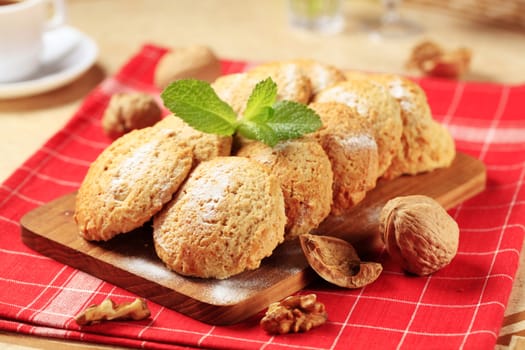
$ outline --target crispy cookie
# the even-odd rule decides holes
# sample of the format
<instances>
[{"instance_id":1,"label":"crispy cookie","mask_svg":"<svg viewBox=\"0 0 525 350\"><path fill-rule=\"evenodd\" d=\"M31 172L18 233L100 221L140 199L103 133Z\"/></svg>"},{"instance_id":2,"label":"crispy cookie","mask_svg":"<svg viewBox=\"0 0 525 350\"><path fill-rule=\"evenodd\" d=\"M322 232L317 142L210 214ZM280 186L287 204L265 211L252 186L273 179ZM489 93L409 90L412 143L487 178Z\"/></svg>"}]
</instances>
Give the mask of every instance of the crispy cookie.
<instances>
[{"instance_id":1,"label":"crispy cookie","mask_svg":"<svg viewBox=\"0 0 525 350\"><path fill-rule=\"evenodd\" d=\"M392 96L397 100L400 106L403 125L403 130L401 138L402 147L393 159L389 169L385 172L384 177L390 179L406 174L412 175L433 170L437 168L446 167L450 165L455 157L455 147L453 139L447 129L434 120L424 92L419 85L407 78L395 75L375 74L371 78L387 87Z\"/></svg>"},{"instance_id":2,"label":"crispy cookie","mask_svg":"<svg viewBox=\"0 0 525 350\"><path fill-rule=\"evenodd\" d=\"M118 234L128 232L143 225L171 199L173 194L179 187L189 173L192 163L191 147L177 139L175 131L150 127L133 131L119 138L103 151L91 165L79 189L76 197L75 218L81 235L88 240L108 240Z\"/></svg>"},{"instance_id":3,"label":"crispy cookie","mask_svg":"<svg viewBox=\"0 0 525 350\"><path fill-rule=\"evenodd\" d=\"M263 166L252 160L242 157L219 157L200 163L192 172L173 200L153 219L153 234L155 249L161 260L172 270L182 275L198 277L223 279L247 270L251 270L259 267L262 259L270 255L278 244L284 240L284 228L286 221L283 196L278 179Z\"/></svg>"},{"instance_id":4,"label":"crispy cookie","mask_svg":"<svg viewBox=\"0 0 525 350\"><path fill-rule=\"evenodd\" d=\"M375 187L378 174L378 160L377 145L369 121L358 114L351 108L344 104L334 102L316 103L309 104L309 107L316 111L321 118L323 125L321 129L311 135L316 138L327 154L330 160L334 177L333 184L333 201L331 213L335 215L341 215L344 211L360 202L365 196L366 192Z\"/></svg>"},{"instance_id":5,"label":"crispy cookie","mask_svg":"<svg viewBox=\"0 0 525 350\"><path fill-rule=\"evenodd\" d=\"M259 81L271 77L278 87L277 100L288 100L306 104L310 100L312 93L312 86L310 80L303 70L298 64L285 62L271 62L259 65L247 72L247 74L250 78L254 78Z\"/></svg>"},{"instance_id":6,"label":"crispy cookie","mask_svg":"<svg viewBox=\"0 0 525 350\"><path fill-rule=\"evenodd\" d=\"M202 161L211 159L218 156L226 156L230 155L232 144L232 136L221 136L202 132L195 129L190 126L181 119L173 115L169 115L155 125L155 127L175 130L178 139L188 144L193 149L193 165L195 166Z\"/></svg>"},{"instance_id":7,"label":"crispy cookie","mask_svg":"<svg viewBox=\"0 0 525 350\"><path fill-rule=\"evenodd\" d=\"M285 239L291 239L315 229L328 215L331 209L333 176L330 161L323 149L315 140L304 138L282 142L272 148L262 143L256 142L248 143L240 149L237 155L247 157L267 166L276 177L281 180L281 187L283 191L287 219Z\"/></svg>"},{"instance_id":8,"label":"crispy cookie","mask_svg":"<svg viewBox=\"0 0 525 350\"><path fill-rule=\"evenodd\" d=\"M236 73L234 74L224 75L215 80L211 85L214 90L221 99L230 105L235 112L239 115L243 113L246 107L246 104L251 93L256 84L261 80L256 77L252 77L245 73Z\"/></svg>"},{"instance_id":9,"label":"crispy cookie","mask_svg":"<svg viewBox=\"0 0 525 350\"><path fill-rule=\"evenodd\" d=\"M370 121L377 144L378 148L378 176L383 175L390 165L394 156L398 153L401 148L401 136L403 127L401 118L399 105L396 101L382 85L362 79L354 79L342 82L320 92L315 99L316 102L337 102L345 104L354 109L356 113Z\"/></svg>"},{"instance_id":10,"label":"crispy cookie","mask_svg":"<svg viewBox=\"0 0 525 350\"><path fill-rule=\"evenodd\" d=\"M298 59L286 62L298 65L302 72L304 74L309 78L312 88L312 95L314 96L324 89L346 80L346 78L343 72L334 66L309 59Z\"/></svg>"}]
</instances>

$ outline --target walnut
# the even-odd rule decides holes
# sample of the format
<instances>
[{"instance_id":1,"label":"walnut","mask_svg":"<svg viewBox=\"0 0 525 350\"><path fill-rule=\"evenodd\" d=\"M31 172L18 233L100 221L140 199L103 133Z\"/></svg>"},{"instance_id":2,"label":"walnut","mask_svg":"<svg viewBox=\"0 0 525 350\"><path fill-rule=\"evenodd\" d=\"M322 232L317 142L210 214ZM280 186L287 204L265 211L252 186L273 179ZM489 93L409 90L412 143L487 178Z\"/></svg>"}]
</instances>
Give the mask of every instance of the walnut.
<instances>
[{"instance_id":1,"label":"walnut","mask_svg":"<svg viewBox=\"0 0 525 350\"><path fill-rule=\"evenodd\" d=\"M139 129L154 125L157 122L161 120L162 116L161 109L152 96L142 93L117 93L112 96L108 105L102 118L102 125L103 129L108 136L112 138L117 138L134 129Z\"/></svg>"},{"instance_id":2,"label":"walnut","mask_svg":"<svg viewBox=\"0 0 525 350\"><path fill-rule=\"evenodd\" d=\"M398 197L387 202L380 213L380 230L388 252L393 259L398 260L406 271L423 276L434 272L449 264L456 254L459 242L459 228L455 221L438 202L429 197L418 195Z\"/></svg>"},{"instance_id":3,"label":"walnut","mask_svg":"<svg viewBox=\"0 0 525 350\"><path fill-rule=\"evenodd\" d=\"M137 298L132 302L117 304L110 299L104 300L101 304L89 306L89 307L79 314L75 316L76 323L81 326L99 323L105 320L140 320L150 317L150 312L144 299Z\"/></svg>"},{"instance_id":4,"label":"walnut","mask_svg":"<svg viewBox=\"0 0 525 350\"><path fill-rule=\"evenodd\" d=\"M220 62L212 51L212 50L204 46L192 46L185 48L179 48L162 56L155 70L154 82L158 88L163 89L175 80L181 79L192 78L212 82L221 74L221 66Z\"/></svg>"},{"instance_id":5,"label":"walnut","mask_svg":"<svg viewBox=\"0 0 525 350\"><path fill-rule=\"evenodd\" d=\"M382 271L382 264L374 262L362 262L357 253L351 244L341 239L333 237L308 234L300 235L300 243L307 260L312 268L325 280L338 286L346 288L360 288L373 282L378 278Z\"/></svg>"},{"instance_id":6,"label":"walnut","mask_svg":"<svg viewBox=\"0 0 525 350\"><path fill-rule=\"evenodd\" d=\"M260 322L261 327L267 332L271 334L284 334L292 332L305 332L326 322L328 316L323 303L318 302L315 294L308 294L288 297L281 301L270 304L266 313Z\"/></svg>"},{"instance_id":7,"label":"walnut","mask_svg":"<svg viewBox=\"0 0 525 350\"><path fill-rule=\"evenodd\" d=\"M423 41L414 47L407 63L407 68L416 68L427 75L451 78L458 78L465 74L468 70L470 65L472 53L468 48L458 48L454 50L447 51L432 41Z\"/></svg>"}]
</instances>

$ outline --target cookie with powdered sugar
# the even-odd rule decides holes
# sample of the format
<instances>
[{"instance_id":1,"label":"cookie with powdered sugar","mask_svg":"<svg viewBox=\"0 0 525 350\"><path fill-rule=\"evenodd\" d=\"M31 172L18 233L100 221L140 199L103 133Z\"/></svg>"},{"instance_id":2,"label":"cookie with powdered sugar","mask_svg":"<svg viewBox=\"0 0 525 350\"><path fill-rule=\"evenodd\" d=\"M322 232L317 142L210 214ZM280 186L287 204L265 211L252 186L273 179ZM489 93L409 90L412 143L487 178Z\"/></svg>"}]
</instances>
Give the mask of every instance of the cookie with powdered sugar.
<instances>
[{"instance_id":1,"label":"cookie with powdered sugar","mask_svg":"<svg viewBox=\"0 0 525 350\"><path fill-rule=\"evenodd\" d=\"M176 131L177 138L183 142L187 143L192 148L194 160L193 161L193 166L195 166L202 161L208 160L218 156L227 156L231 154L232 140L232 136L222 136L214 134L206 133L197 130L187 124L180 118L173 115L169 115L155 124L153 127L169 129Z\"/></svg>"},{"instance_id":2,"label":"cookie with powdered sugar","mask_svg":"<svg viewBox=\"0 0 525 350\"><path fill-rule=\"evenodd\" d=\"M449 166L455 158L455 145L452 137L446 128L434 120L424 91L418 84L407 78L390 74L373 74L369 78L384 85L400 105L403 128L401 138L401 148L393 158L390 166L385 173L384 177L390 179L406 174L413 175Z\"/></svg>"},{"instance_id":3,"label":"cookie with powdered sugar","mask_svg":"<svg viewBox=\"0 0 525 350\"><path fill-rule=\"evenodd\" d=\"M338 102L316 102L309 105L321 118L323 126L312 135L322 146L330 160L334 176L333 181L333 201L331 213L335 215L342 215L344 211L360 202L365 196L367 191L375 187L378 174L378 157L377 144L369 121L356 113L354 109Z\"/></svg>"},{"instance_id":4,"label":"cookie with powdered sugar","mask_svg":"<svg viewBox=\"0 0 525 350\"><path fill-rule=\"evenodd\" d=\"M331 209L333 176L330 160L318 142L309 138L298 139L281 142L272 148L260 142L254 142L246 144L238 151L237 155L250 158L268 167L272 173L280 179L285 203L285 211L287 219L285 239L292 239L300 235L307 233L316 228L329 214Z\"/></svg>"},{"instance_id":5,"label":"cookie with powdered sugar","mask_svg":"<svg viewBox=\"0 0 525 350\"><path fill-rule=\"evenodd\" d=\"M220 98L229 104L238 115L243 113L247 102L254 88L257 83L270 77L277 84L277 100L289 100L302 103L308 103L311 95L312 89L310 81L297 64L280 62L273 62L260 65L244 73L238 73L221 76L212 83L212 87Z\"/></svg>"},{"instance_id":6,"label":"cookie with powdered sugar","mask_svg":"<svg viewBox=\"0 0 525 350\"><path fill-rule=\"evenodd\" d=\"M270 76L277 85L278 89L277 96L277 100L288 100L306 104L310 100L312 93L312 86L310 80L302 68L298 64L289 62L270 62L257 66L246 73L251 78L262 80Z\"/></svg>"},{"instance_id":7,"label":"cookie with powdered sugar","mask_svg":"<svg viewBox=\"0 0 525 350\"><path fill-rule=\"evenodd\" d=\"M346 80L345 73L334 66L310 59L297 59L286 62L298 65L303 73L309 78L312 88L312 95L315 96L321 91L341 82Z\"/></svg>"},{"instance_id":8,"label":"cookie with powdered sugar","mask_svg":"<svg viewBox=\"0 0 525 350\"><path fill-rule=\"evenodd\" d=\"M153 219L153 236L156 253L168 268L182 275L198 277L223 279L245 271L258 268L263 258L271 255L273 251L284 238L284 227L286 221L283 196L278 179L259 163L244 157L219 157L200 163L192 172L174 199L170 202Z\"/></svg>"},{"instance_id":9,"label":"cookie with powdered sugar","mask_svg":"<svg viewBox=\"0 0 525 350\"><path fill-rule=\"evenodd\" d=\"M380 84L368 81L361 77L352 79L348 76L350 80L339 83L321 91L314 99L315 102L337 102L342 103L354 109L354 112L369 120L378 146L378 176L382 176L389 167L393 159L398 153L401 148L401 137L403 126L400 111L400 107L396 100L390 95L387 89Z\"/></svg>"},{"instance_id":10,"label":"cookie with powdered sugar","mask_svg":"<svg viewBox=\"0 0 525 350\"><path fill-rule=\"evenodd\" d=\"M243 113L246 107L246 104L256 84L261 80L257 77L252 77L245 73L236 73L232 74L224 75L215 80L211 85L214 90L220 99L229 104L235 112L235 113L239 115Z\"/></svg>"},{"instance_id":11,"label":"cookie with powdered sugar","mask_svg":"<svg viewBox=\"0 0 525 350\"><path fill-rule=\"evenodd\" d=\"M168 202L187 176L192 166L192 151L190 146L178 138L175 131L161 128L149 127L133 131L117 139L101 153L91 165L77 193L74 218L76 222L81 236L88 240L107 241L118 234L128 232L143 225Z\"/></svg>"}]
</instances>

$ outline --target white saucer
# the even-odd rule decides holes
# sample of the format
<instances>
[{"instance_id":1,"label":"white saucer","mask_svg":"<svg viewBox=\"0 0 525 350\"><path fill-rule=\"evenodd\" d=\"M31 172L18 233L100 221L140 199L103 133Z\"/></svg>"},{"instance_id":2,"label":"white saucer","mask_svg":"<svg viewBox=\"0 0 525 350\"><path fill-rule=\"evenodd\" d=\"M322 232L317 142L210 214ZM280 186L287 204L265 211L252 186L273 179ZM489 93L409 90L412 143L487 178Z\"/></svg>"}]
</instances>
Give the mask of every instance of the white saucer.
<instances>
[{"instance_id":1,"label":"white saucer","mask_svg":"<svg viewBox=\"0 0 525 350\"><path fill-rule=\"evenodd\" d=\"M6 83L0 83L0 99L21 97L33 95L57 88L66 84L78 77L90 68L96 60L98 54L98 50L97 46L93 40L84 34L73 28L68 26L64 26L44 34L43 45L42 65L40 69L30 77L22 81Z\"/></svg>"}]
</instances>

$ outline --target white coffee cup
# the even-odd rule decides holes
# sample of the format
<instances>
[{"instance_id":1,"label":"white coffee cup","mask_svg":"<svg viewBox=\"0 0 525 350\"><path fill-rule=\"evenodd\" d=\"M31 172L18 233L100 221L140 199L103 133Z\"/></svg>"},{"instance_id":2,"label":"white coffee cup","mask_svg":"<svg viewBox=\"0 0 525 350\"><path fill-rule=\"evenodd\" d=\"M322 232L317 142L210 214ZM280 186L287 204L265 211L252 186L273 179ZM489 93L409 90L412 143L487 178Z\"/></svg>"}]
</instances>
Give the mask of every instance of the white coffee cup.
<instances>
[{"instance_id":1,"label":"white coffee cup","mask_svg":"<svg viewBox=\"0 0 525 350\"><path fill-rule=\"evenodd\" d=\"M65 22L65 5L64 0L26 0L14 1L0 0L0 83L13 82L22 80L28 77L37 71L40 65L40 57L43 50L42 41L44 32L56 28ZM54 7L52 16L50 18L50 3Z\"/></svg>"}]
</instances>

